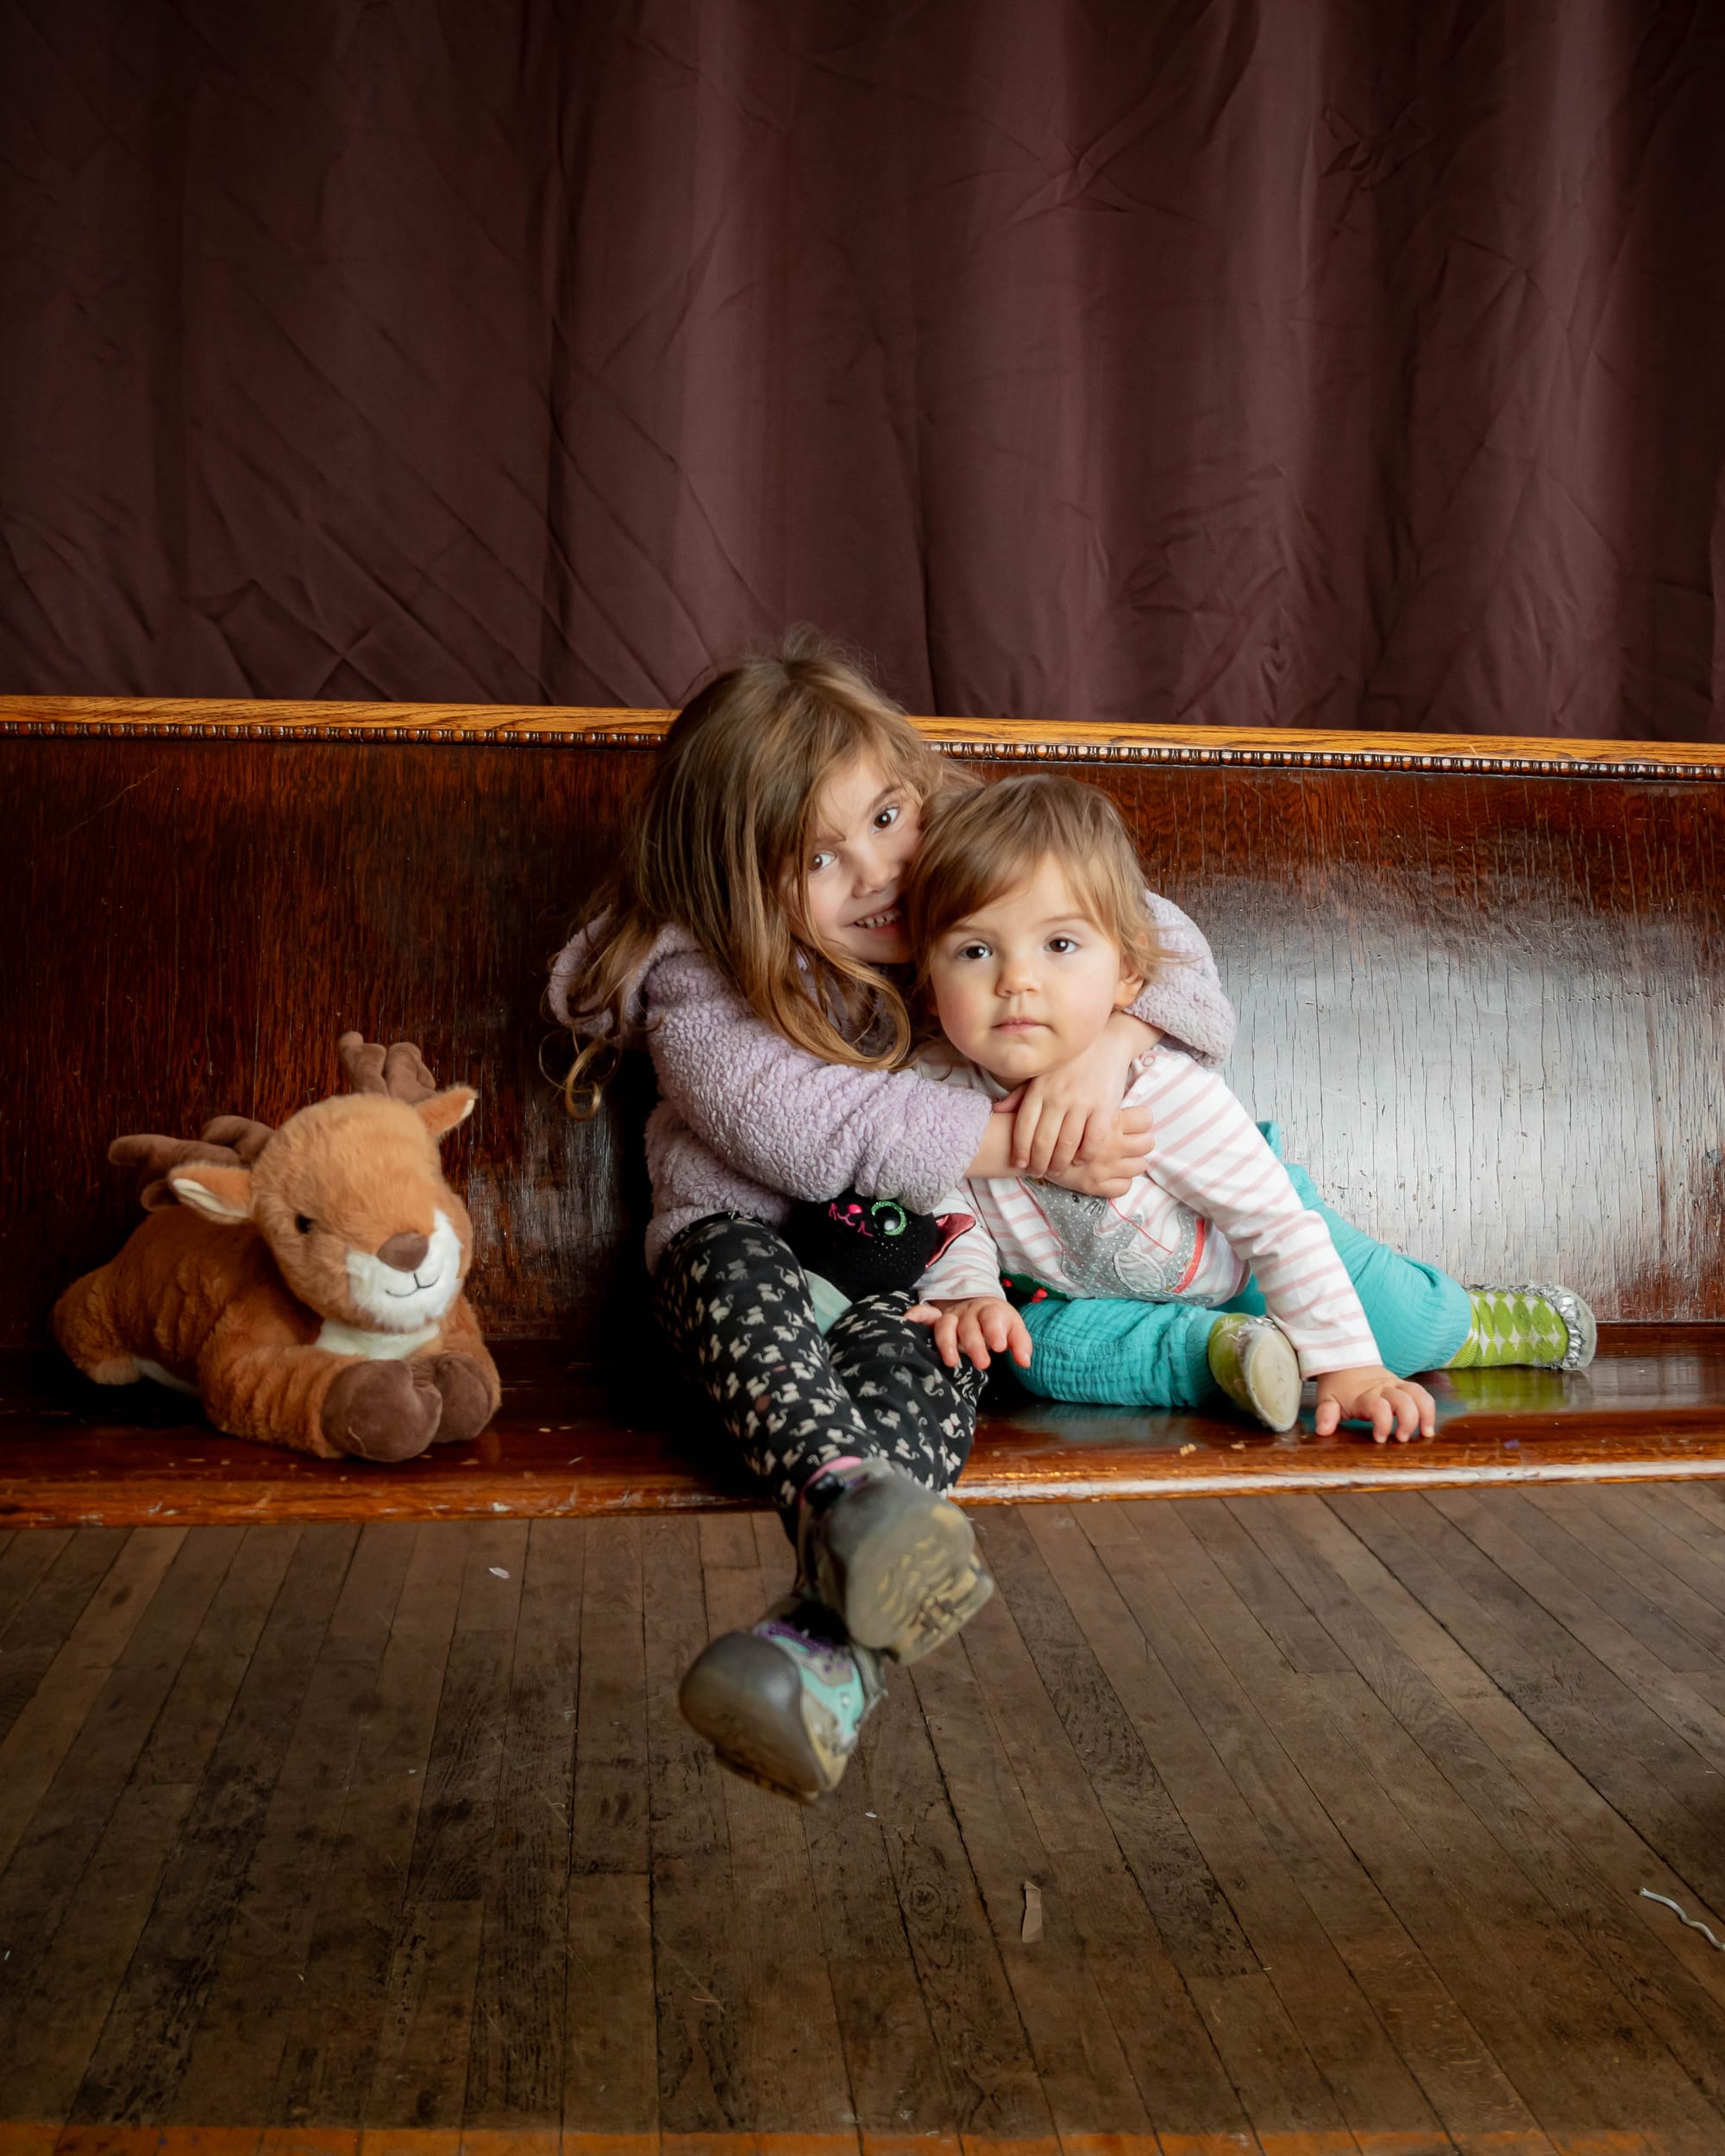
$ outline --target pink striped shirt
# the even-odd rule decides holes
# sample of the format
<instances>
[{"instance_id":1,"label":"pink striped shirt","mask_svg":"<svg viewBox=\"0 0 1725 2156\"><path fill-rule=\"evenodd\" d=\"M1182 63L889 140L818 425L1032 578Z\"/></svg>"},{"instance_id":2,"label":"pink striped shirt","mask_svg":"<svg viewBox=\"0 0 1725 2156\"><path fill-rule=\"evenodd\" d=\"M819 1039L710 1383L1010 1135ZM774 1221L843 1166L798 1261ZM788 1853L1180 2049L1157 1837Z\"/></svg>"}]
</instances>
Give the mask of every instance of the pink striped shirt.
<instances>
[{"instance_id":1,"label":"pink striped shirt","mask_svg":"<svg viewBox=\"0 0 1725 2156\"><path fill-rule=\"evenodd\" d=\"M1214 1307L1231 1300L1254 1275L1269 1309L1294 1342L1304 1376L1379 1363L1380 1354L1358 1298L1321 1217L1303 1206L1289 1175L1224 1080L1166 1043L1136 1063L1125 1100L1154 1113L1154 1143L1147 1172L1118 1200L1084 1197L1037 1181L975 1179L941 1200L935 1210L970 1212L977 1226L958 1238L919 1282L923 1296L943 1300L1000 1294L1002 1273L1026 1274L1073 1297L1179 1301ZM928 1062L927 1074L998 1097L1003 1089L971 1065Z\"/></svg>"}]
</instances>

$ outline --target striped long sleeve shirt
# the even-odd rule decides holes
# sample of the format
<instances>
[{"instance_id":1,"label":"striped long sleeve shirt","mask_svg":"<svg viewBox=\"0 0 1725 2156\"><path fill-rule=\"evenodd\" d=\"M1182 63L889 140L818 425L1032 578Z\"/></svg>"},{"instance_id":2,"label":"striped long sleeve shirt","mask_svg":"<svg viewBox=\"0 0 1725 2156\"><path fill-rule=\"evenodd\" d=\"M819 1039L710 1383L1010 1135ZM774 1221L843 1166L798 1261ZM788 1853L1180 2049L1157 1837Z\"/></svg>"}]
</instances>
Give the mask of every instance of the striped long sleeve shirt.
<instances>
[{"instance_id":1,"label":"striped long sleeve shirt","mask_svg":"<svg viewBox=\"0 0 1725 2156\"><path fill-rule=\"evenodd\" d=\"M1155 1131L1148 1171L1116 1200L1087 1197L1032 1180L973 1180L941 1200L936 1212L969 1212L977 1225L954 1242L919 1283L923 1297L944 1300L1000 1294L1002 1273L1024 1274L1071 1297L1180 1301L1215 1307L1231 1300L1254 1275L1270 1312L1293 1341L1305 1376L1382 1361L1361 1303L1321 1217L1304 1206L1283 1168L1224 1079L1166 1043L1136 1063L1125 1100L1152 1110ZM925 1066L952 1084L998 1095L1001 1089L972 1065Z\"/></svg>"}]
</instances>

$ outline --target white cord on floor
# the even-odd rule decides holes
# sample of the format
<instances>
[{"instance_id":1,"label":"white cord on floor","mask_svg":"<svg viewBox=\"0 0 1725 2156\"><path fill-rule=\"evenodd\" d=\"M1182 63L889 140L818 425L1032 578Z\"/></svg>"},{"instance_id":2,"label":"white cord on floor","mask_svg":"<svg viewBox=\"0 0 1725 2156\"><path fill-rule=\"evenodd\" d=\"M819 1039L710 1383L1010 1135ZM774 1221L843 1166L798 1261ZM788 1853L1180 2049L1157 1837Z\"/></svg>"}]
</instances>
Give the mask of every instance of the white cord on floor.
<instances>
[{"instance_id":1,"label":"white cord on floor","mask_svg":"<svg viewBox=\"0 0 1725 2156\"><path fill-rule=\"evenodd\" d=\"M1707 1924L1688 1915L1676 1901L1643 1888L1640 1892L1642 1896L1668 1908L1677 1915L1683 1924L1703 1934L1716 1949L1725 1953L1725 1942L1719 1940Z\"/></svg>"}]
</instances>

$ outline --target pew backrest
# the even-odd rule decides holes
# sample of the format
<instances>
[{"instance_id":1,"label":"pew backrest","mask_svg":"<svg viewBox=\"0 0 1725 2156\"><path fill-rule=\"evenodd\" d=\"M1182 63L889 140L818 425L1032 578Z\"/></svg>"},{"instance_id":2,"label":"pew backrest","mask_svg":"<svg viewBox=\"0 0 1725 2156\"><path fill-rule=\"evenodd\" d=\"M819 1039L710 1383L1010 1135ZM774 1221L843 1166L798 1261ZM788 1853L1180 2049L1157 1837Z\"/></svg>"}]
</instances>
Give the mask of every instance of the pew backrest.
<instances>
[{"instance_id":1,"label":"pew backrest","mask_svg":"<svg viewBox=\"0 0 1725 2156\"><path fill-rule=\"evenodd\" d=\"M601 1353L609 1282L631 1259L643 1200L638 1073L586 1124L569 1120L553 1081L567 1051L542 1006L547 962L617 849L668 714L429 706L164 704L0 698L0 771L9 816L0 867L13 945L3 972L7 1054L0 1069L0 1342L38 1341L59 1289L113 1251L136 1219L131 1179L105 1163L111 1136L147 1128L183 1134L223 1111L275 1120L336 1087L337 1034L417 1040L440 1081L475 1083L481 1100L446 1162L475 1220L474 1300L495 1338L561 1338L577 1360ZM1205 928L1242 1019L1230 1076L1252 1113L1281 1123L1286 1150L1359 1224L1471 1279L1564 1278L1612 1319L1725 1319L1725 752L1639 744L920 722L938 744L992 776L1032 761L1076 771L1110 793L1138 838L1150 878Z\"/></svg>"}]
</instances>

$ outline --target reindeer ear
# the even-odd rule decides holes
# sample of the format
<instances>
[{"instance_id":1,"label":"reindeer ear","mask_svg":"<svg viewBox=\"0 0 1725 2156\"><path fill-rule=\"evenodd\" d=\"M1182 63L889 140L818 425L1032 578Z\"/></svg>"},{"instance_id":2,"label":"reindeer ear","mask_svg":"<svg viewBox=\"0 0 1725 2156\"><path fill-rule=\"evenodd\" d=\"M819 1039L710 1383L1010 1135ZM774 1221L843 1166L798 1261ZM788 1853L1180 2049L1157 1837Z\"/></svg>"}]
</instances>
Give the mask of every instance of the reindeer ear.
<instances>
[{"instance_id":1,"label":"reindeer ear","mask_svg":"<svg viewBox=\"0 0 1725 2156\"><path fill-rule=\"evenodd\" d=\"M252 1176L248 1168L198 1164L178 1168L169 1173L168 1183L177 1198L211 1219L225 1224L244 1221L251 1218Z\"/></svg>"},{"instance_id":2,"label":"reindeer ear","mask_svg":"<svg viewBox=\"0 0 1725 2156\"><path fill-rule=\"evenodd\" d=\"M465 1085L448 1088L417 1103L416 1111L433 1138L440 1138L464 1121L471 1112L477 1099L476 1089Z\"/></svg>"}]
</instances>

